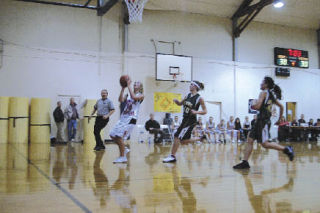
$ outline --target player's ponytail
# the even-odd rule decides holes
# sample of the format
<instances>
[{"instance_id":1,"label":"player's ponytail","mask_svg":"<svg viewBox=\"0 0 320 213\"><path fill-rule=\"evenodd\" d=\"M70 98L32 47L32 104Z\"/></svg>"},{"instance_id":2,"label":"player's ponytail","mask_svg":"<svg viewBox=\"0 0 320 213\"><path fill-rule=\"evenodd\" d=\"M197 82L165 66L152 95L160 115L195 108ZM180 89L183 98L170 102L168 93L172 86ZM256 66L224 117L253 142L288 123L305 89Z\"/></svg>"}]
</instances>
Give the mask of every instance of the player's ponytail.
<instances>
[{"instance_id":1,"label":"player's ponytail","mask_svg":"<svg viewBox=\"0 0 320 213\"><path fill-rule=\"evenodd\" d=\"M282 98L282 92L281 88L277 85L275 83L273 90L275 94L277 99L281 100Z\"/></svg>"},{"instance_id":2,"label":"player's ponytail","mask_svg":"<svg viewBox=\"0 0 320 213\"><path fill-rule=\"evenodd\" d=\"M268 89L275 94L276 97L275 98L280 100L281 98L282 100L282 91L280 87L276 84L275 84L273 79L270 77L266 76L264 79L265 84L267 84Z\"/></svg>"}]
</instances>

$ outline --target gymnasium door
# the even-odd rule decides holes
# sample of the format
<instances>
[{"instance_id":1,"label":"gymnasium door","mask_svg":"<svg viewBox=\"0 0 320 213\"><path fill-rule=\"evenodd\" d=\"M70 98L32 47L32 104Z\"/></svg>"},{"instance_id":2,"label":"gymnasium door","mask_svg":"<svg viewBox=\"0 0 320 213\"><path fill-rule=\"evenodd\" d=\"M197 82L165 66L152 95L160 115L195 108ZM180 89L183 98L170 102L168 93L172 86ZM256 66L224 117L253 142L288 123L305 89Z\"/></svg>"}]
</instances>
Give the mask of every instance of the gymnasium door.
<instances>
[{"instance_id":1,"label":"gymnasium door","mask_svg":"<svg viewBox=\"0 0 320 213\"><path fill-rule=\"evenodd\" d=\"M206 101L207 113L207 114L203 116L204 121L208 121L210 116L212 116L216 125L220 122L221 116L221 102L210 101Z\"/></svg>"},{"instance_id":2,"label":"gymnasium door","mask_svg":"<svg viewBox=\"0 0 320 213\"><path fill-rule=\"evenodd\" d=\"M286 102L286 118L288 122L291 122L296 116L296 104L298 103L294 102Z\"/></svg>"}]
</instances>

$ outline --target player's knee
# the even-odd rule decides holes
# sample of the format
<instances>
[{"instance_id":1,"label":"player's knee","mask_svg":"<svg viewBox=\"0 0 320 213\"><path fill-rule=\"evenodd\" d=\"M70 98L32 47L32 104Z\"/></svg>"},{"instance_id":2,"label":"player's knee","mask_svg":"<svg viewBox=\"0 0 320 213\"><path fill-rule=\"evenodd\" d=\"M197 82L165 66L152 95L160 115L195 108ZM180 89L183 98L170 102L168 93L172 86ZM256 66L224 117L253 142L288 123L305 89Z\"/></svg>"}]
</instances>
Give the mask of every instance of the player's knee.
<instances>
[{"instance_id":1,"label":"player's knee","mask_svg":"<svg viewBox=\"0 0 320 213\"><path fill-rule=\"evenodd\" d=\"M247 142L249 143L247 144L253 145L254 140L252 138L248 138Z\"/></svg>"},{"instance_id":2,"label":"player's knee","mask_svg":"<svg viewBox=\"0 0 320 213\"><path fill-rule=\"evenodd\" d=\"M263 146L261 147L268 148L269 148L269 143L267 142L265 142L261 144Z\"/></svg>"},{"instance_id":3,"label":"player's knee","mask_svg":"<svg viewBox=\"0 0 320 213\"><path fill-rule=\"evenodd\" d=\"M181 142L180 143L184 145L187 144L187 140L181 140Z\"/></svg>"}]
</instances>

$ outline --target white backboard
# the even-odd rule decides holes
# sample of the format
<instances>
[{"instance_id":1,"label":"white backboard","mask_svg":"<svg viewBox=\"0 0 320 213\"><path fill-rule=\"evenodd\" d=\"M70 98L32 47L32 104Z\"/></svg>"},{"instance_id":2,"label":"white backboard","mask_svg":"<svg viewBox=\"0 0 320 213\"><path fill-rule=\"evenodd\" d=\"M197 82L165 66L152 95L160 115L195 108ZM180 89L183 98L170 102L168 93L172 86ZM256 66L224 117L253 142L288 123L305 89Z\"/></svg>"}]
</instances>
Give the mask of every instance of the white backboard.
<instances>
[{"instance_id":1,"label":"white backboard","mask_svg":"<svg viewBox=\"0 0 320 213\"><path fill-rule=\"evenodd\" d=\"M157 53L156 56L156 80L169 81L173 81L173 74L177 74L176 77L177 77L176 81L183 81L188 82L192 81L192 57L190 56L175 55L169 54L163 54Z\"/></svg>"}]
</instances>

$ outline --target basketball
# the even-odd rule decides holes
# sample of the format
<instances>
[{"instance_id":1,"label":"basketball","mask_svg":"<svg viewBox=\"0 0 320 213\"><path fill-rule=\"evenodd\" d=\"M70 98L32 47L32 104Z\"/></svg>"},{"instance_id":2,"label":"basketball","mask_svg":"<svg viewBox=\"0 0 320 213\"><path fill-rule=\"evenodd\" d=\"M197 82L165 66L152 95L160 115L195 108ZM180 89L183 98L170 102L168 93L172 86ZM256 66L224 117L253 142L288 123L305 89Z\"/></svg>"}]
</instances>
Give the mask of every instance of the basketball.
<instances>
[{"instance_id":1,"label":"basketball","mask_svg":"<svg viewBox=\"0 0 320 213\"><path fill-rule=\"evenodd\" d=\"M127 82L129 78L129 76L127 75L122 75L120 78L120 83L121 87L127 87Z\"/></svg>"}]
</instances>

